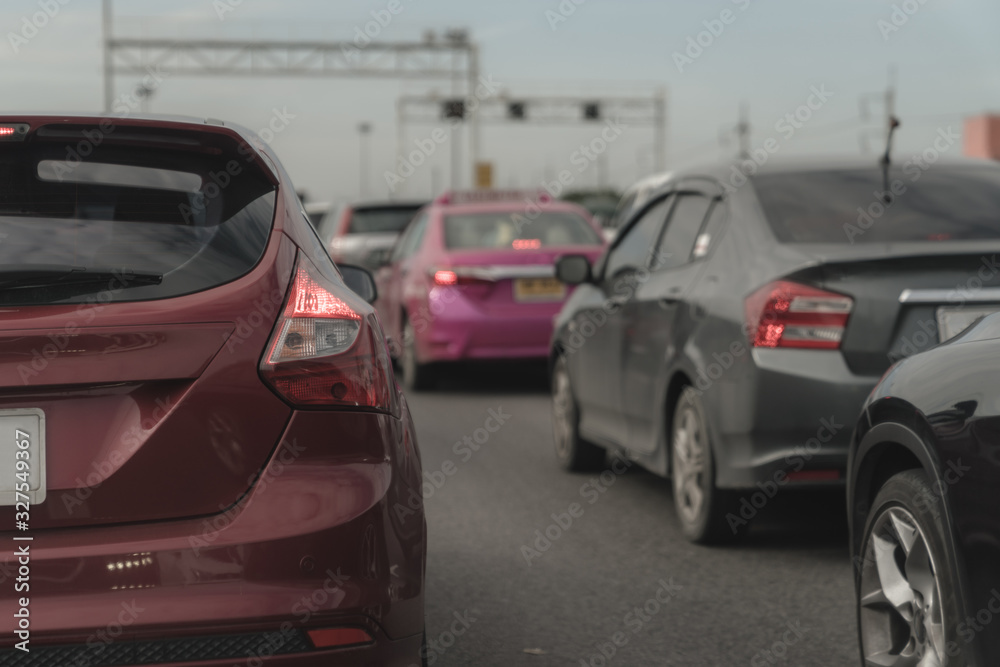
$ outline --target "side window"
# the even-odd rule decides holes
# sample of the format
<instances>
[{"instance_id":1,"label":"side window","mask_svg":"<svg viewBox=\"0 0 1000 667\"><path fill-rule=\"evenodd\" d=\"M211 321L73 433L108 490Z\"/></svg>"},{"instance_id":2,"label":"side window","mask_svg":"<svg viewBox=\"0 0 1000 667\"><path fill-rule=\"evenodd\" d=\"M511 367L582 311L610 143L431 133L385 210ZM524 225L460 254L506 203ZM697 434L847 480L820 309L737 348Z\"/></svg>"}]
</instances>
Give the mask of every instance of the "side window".
<instances>
[{"instance_id":1,"label":"side window","mask_svg":"<svg viewBox=\"0 0 1000 667\"><path fill-rule=\"evenodd\" d=\"M422 213L408 226L394 248L391 259L392 264L396 262L411 256L418 250L421 243L430 217L426 213Z\"/></svg>"},{"instance_id":2,"label":"side window","mask_svg":"<svg viewBox=\"0 0 1000 667\"><path fill-rule=\"evenodd\" d=\"M656 269L668 269L685 265L690 261L704 221L712 205L712 200L703 195L687 194L679 197L676 205L667 224L666 230L660 243L653 264Z\"/></svg>"},{"instance_id":3,"label":"side window","mask_svg":"<svg viewBox=\"0 0 1000 667\"><path fill-rule=\"evenodd\" d=\"M692 255L692 260L697 260L706 256L722 234L727 210L726 203L721 200L716 200L713 204L708 219L699 234Z\"/></svg>"},{"instance_id":4,"label":"side window","mask_svg":"<svg viewBox=\"0 0 1000 667\"><path fill-rule=\"evenodd\" d=\"M608 278L612 278L624 270L629 269L639 269L648 266L652 250L655 246L661 232L666 217L674 198L668 196L648 210L639 221L630 228L627 234L615 248L609 254L604 274Z\"/></svg>"},{"instance_id":5,"label":"side window","mask_svg":"<svg viewBox=\"0 0 1000 667\"><path fill-rule=\"evenodd\" d=\"M637 196L636 192L625 194L619 202L608 226L613 229L617 229L625 222L629 212L631 211Z\"/></svg>"}]
</instances>

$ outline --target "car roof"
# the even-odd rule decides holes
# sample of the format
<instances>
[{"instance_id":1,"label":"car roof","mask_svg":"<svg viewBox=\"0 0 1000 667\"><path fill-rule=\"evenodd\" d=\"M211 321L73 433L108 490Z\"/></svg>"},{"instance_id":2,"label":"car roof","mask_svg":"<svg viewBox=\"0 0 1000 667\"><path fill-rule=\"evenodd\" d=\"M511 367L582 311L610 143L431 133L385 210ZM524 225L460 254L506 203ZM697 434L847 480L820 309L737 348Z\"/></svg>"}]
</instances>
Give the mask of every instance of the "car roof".
<instances>
[{"instance_id":1,"label":"car roof","mask_svg":"<svg viewBox=\"0 0 1000 667\"><path fill-rule=\"evenodd\" d=\"M308 213L314 213L327 212L334 206L328 202L308 202L303 204L304 210Z\"/></svg>"},{"instance_id":2,"label":"car roof","mask_svg":"<svg viewBox=\"0 0 1000 667\"><path fill-rule=\"evenodd\" d=\"M353 209L366 208L419 208L429 204L428 200L365 200L367 201L351 202L346 205Z\"/></svg>"},{"instance_id":3,"label":"car roof","mask_svg":"<svg viewBox=\"0 0 1000 667\"><path fill-rule=\"evenodd\" d=\"M879 157L868 156L821 155L806 155L802 156L780 156L760 164L754 163L756 170L750 175L740 168L747 160L716 161L682 168L639 181L627 190L625 194L640 193L645 195L635 202L631 208L629 216L650 200L671 190L679 183L706 178L717 182L725 188L736 173L744 174L751 183L758 176L765 176L814 172L826 172L839 170L876 171L880 173L882 168ZM934 164L934 169L967 169L971 168L1000 169L1000 163L994 161L964 157L941 156ZM896 171L912 158L900 155L898 160L891 165Z\"/></svg>"},{"instance_id":4,"label":"car roof","mask_svg":"<svg viewBox=\"0 0 1000 667\"><path fill-rule=\"evenodd\" d=\"M36 121L47 124L63 122L69 123L80 122L89 122L98 123L108 121L119 124L172 127L183 126L192 126L192 129L204 129L204 126L221 126L239 130L243 133L255 134L243 126L230 122L212 118L175 114L130 113L126 115L121 114L29 112L23 113L5 112L0 115L0 122L4 123Z\"/></svg>"},{"instance_id":5,"label":"car roof","mask_svg":"<svg viewBox=\"0 0 1000 667\"><path fill-rule=\"evenodd\" d=\"M647 176L641 179L628 188L625 194L626 195L645 189L655 189L672 180L676 172L674 171L667 171Z\"/></svg>"},{"instance_id":6,"label":"car roof","mask_svg":"<svg viewBox=\"0 0 1000 667\"><path fill-rule=\"evenodd\" d=\"M445 214L500 213L520 213L526 215L530 212L528 202L523 200L519 201L481 202L471 203L449 204L435 203L430 207ZM534 201L534 205L544 211L575 212L587 218L591 217L586 208L575 203L562 200L551 200L544 203Z\"/></svg>"},{"instance_id":7,"label":"car roof","mask_svg":"<svg viewBox=\"0 0 1000 667\"><path fill-rule=\"evenodd\" d=\"M32 113L0 113L0 124L27 123L32 127L32 132L40 126L59 125L98 125L104 132L104 124L110 123L114 127L147 128L158 128L174 130L187 130L212 134L235 135L247 144L259 157L259 165L276 185L281 184L283 171L276 156L267 145L255 132L241 125L216 119L179 115L133 114L126 115L83 113L53 113L36 112Z\"/></svg>"},{"instance_id":8,"label":"car roof","mask_svg":"<svg viewBox=\"0 0 1000 667\"><path fill-rule=\"evenodd\" d=\"M756 170L749 178L761 175L846 170L881 170L880 156L810 155L803 156L784 156L767 160L762 164L754 163ZM698 176L709 176L725 182L732 174L734 168L739 169L746 160L734 160L730 161L719 161L686 167L673 172L670 183ZM934 164L935 168L1000 167L997 162L961 157L941 156ZM892 166L896 170L911 160L910 155L898 155Z\"/></svg>"}]
</instances>

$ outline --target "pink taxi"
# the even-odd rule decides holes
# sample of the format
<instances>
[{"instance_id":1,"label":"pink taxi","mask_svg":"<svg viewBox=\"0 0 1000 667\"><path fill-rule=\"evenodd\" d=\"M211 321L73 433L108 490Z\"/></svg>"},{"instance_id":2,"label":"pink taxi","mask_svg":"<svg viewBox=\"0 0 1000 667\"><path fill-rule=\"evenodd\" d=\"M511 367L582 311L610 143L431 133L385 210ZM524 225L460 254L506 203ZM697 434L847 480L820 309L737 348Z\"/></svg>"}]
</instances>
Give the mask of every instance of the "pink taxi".
<instances>
[{"instance_id":1,"label":"pink taxi","mask_svg":"<svg viewBox=\"0 0 1000 667\"><path fill-rule=\"evenodd\" d=\"M378 311L392 342L392 350L402 366L406 386L411 389L429 388L449 361L547 358L554 319L572 289L555 278L554 263L559 256L580 253L595 261L603 251L603 236L585 209L572 203L553 200L547 194L499 191L476 191L444 194L417 214L395 244L377 278L379 289Z\"/></svg>"}]
</instances>

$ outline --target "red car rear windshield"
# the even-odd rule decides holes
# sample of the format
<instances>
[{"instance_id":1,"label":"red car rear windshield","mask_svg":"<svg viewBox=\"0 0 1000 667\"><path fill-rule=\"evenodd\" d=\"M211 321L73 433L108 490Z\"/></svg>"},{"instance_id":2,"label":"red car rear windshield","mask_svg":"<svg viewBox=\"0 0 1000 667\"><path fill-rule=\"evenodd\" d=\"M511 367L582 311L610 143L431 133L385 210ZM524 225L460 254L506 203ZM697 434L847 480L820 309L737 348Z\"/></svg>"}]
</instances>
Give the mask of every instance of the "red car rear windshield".
<instances>
[{"instance_id":1,"label":"red car rear windshield","mask_svg":"<svg viewBox=\"0 0 1000 667\"><path fill-rule=\"evenodd\" d=\"M253 154L232 137L216 134L121 127L109 133L93 126L44 126L21 142L0 142L0 304L32 305L85 302L100 294L102 302L153 300L205 290L231 281L249 272L263 255L273 222L277 189L256 164L247 158Z\"/></svg>"},{"instance_id":2,"label":"red car rear windshield","mask_svg":"<svg viewBox=\"0 0 1000 667\"><path fill-rule=\"evenodd\" d=\"M910 169L892 168L889 173L888 183L891 196L888 204L882 195L886 189L886 181L881 169L822 171L755 176L754 183L758 198L777 238L783 243L888 243L892 242L1000 239L1000 169L991 166L973 167L936 166L924 172L915 167Z\"/></svg>"},{"instance_id":3,"label":"red car rear windshield","mask_svg":"<svg viewBox=\"0 0 1000 667\"><path fill-rule=\"evenodd\" d=\"M587 245L600 245L603 241L596 231L579 215L569 212L546 211L532 219L520 212L515 213L505 212L450 215L444 218L445 246L457 250L463 249L526 250L556 246Z\"/></svg>"}]
</instances>

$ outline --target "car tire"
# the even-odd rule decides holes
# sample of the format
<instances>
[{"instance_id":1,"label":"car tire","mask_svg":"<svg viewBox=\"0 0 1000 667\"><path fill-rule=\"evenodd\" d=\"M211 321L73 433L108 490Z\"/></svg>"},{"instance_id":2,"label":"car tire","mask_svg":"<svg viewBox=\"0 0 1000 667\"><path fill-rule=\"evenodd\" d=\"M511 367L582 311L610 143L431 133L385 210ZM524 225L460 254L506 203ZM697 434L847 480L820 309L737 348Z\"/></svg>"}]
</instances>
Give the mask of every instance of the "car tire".
<instances>
[{"instance_id":1,"label":"car tire","mask_svg":"<svg viewBox=\"0 0 1000 667\"><path fill-rule=\"evenodd\" d=\"M404 324L401 361L400 361L405 389L412 391L420 391L433 388L436 380L435 368L431 364L421 363L418 359L416 346L415 331L407 318Z\"/></svg>"},{"instance_id":2,"label":"car tire","mask_svg":"<svg viewBox=\"0 0 1000 667\"><path fill-rule=\"evenodd\" d=\"M956 566L949 557L942 496L934 490L923 470L909 470L894 475L879 490L865 523L861 549L855 560L855 604L862 664L891 664L887 661L896 655L900 664L925 664L920 657L933 650L938 654L938 664L953 667L976 663L972 657L964 654L973 650L968 641L959 641L957 627L964 618L959 600L960 582ZM889 653L883 662L871 662L871 656Z\"/></svg>"},{"instance_id":3,"label":"car tire","mask_svg":"<svg viewBox=\"0 0 1000 667\"><path fill-rule=\"evenodd\" d=\"M554 440L556 457L561 467L570 472L588 472L600 470L606 462L606 450L581 438L579 431L579 410L572 389L566 357L561 354L557 359L552 372L552 401Z\"/></svg>"},{"instance_id":4,"label":"car tire","mask_svg":"<svg viewBox=\"0 0 1000 667\"><path fill-rule=\"evenodd\" d=\"M672 423L671 452L671 481L676 512L684 535L689 541L699 544L719 544L733 541L737 536L737 532L729 527L726 517L732 506L732 493L716 488L714 457L705 409L697 391L691 387L686 387L682 392L675 406Z\"/></svg>"}]
</instances>

